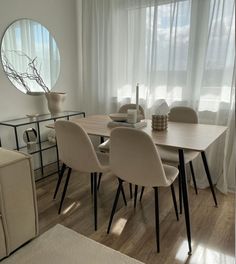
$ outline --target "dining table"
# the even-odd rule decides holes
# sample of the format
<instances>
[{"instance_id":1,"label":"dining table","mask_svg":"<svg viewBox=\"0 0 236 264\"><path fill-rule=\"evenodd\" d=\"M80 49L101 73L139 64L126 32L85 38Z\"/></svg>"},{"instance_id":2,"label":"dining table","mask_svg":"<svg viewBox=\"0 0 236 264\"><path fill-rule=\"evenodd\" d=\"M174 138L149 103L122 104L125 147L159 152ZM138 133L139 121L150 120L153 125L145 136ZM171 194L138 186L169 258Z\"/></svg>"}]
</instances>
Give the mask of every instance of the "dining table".
<instances>
[{"instance_id":1,"label":"dining table","mask_svg":"<svg viewBox=\"0 0 236 264\"><path fill-rule=\"evenodd\" d=\"M159 146L175 148L178 152L179 160L179 166L181 181L184 211L187 236L189 249L188 253L190 256L192 251L191 240L191 226L188 194L187 181L185 167L184 150L191 150L198 151L201 155L206 174L213 197L216 208L217 206L217 201L211 176L205 152L208 148L222 137L224 137L227 130L227 126L223 126L204 124L195 124L175 122L168 122L168 126L167 130L161 131L152 130L152 120L145 119L146 125L147 126L138 128L148 134L152 139L155 145ZM86 132L90 135L109 138L112 128L107 124L112 121L108 115L92 115L84 118L73 118L71 121L76 123L83 127ZM51 124L47 126L54 129L54 124Z\"/></svg>"}]
</instances>

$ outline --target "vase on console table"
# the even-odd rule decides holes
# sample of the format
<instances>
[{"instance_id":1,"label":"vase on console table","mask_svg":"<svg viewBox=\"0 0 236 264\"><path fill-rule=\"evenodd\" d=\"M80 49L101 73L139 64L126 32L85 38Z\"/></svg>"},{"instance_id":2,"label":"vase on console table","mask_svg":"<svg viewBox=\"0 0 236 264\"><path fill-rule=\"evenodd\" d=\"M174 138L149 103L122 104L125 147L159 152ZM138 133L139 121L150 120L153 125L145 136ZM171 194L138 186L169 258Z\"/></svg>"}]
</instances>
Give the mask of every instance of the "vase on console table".
<instances>
[{"instance_id":1,"label":"vase on console table","mask_svg":"<svg viewBox=\"0 0 236 264\"><path fill-rule=\"evenodd\" d=\"M66 93L60 92L47 92L49 93L45 93L46 99L47 97L48 108L49 112L53 115L54 114L60 113L62 110L63 103L65 99L66 95Z\"/></svg>"}]
</instances>

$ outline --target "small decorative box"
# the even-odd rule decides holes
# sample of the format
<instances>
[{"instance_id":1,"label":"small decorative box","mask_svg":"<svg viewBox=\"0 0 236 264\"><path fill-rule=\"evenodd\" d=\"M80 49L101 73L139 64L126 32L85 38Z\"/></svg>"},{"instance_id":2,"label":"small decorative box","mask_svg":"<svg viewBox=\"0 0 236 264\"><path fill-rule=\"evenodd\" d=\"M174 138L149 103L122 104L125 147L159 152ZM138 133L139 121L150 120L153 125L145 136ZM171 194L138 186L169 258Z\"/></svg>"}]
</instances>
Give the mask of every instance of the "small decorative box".
<instances>
[{"instance_id":1,"label":"small decorative box","mask_svg":"<svg viewBox=\"0 0 236 264\"><path fill-rule=\"evenodd\" d=\"M162 131L167 130L168 124L168 115L152 115L152 128L153 130Z\"/></svg>"}]
</instances>

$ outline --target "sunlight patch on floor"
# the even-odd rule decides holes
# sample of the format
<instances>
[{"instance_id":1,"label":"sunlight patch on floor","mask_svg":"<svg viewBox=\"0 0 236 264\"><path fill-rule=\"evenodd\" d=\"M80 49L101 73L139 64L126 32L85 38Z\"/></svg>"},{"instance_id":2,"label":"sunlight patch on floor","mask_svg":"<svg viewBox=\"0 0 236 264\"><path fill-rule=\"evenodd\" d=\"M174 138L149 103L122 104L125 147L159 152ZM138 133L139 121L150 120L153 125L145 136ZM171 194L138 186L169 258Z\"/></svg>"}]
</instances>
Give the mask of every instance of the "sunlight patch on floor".
<instances>
[{"instance_id":1,"label":"sunlight patch on floor","mask_svg":"<svg viewBox=\"0 0 236 264\"><path fill-rule=\"evenodd\" d=\"M72 204L67 207L67 208L63 210L62 214L65 215L66 214L73 209L73 210L77 208L81 205L80 202L73 202Z\"/></svg>"},{"instance_id":2,"label":"sunlight patch on floor","mask_svg":"<svg viewBox=\"0 0 236 264\"><path fill-rule=\"evenodd\" d=\"M119 218L113 226L111 233L113 234L120 235L122 232L126 224L127 220L128 219L122 218L120 218L120 220Z\"/></svg>"},{"instance_id":3,"label":"sunlight patch on floor","mask_svg":"<svg viewBox=\"0 0 236 264\"><path fill-rule=\"evenodd\" d=\"M234 264L234 257L215 250L206 247L202 245L201 244L196 247L194 247L194 242L192 242L193 250L192 254L189 258L188 263L191 264L199 263L199 261L204 264L212 263L217 264ZM187 240L184 240L178 250L177 254L176 254L175 258L183 263L185 263L188 257L188 244Z\"/></svg>"}]
</instances>

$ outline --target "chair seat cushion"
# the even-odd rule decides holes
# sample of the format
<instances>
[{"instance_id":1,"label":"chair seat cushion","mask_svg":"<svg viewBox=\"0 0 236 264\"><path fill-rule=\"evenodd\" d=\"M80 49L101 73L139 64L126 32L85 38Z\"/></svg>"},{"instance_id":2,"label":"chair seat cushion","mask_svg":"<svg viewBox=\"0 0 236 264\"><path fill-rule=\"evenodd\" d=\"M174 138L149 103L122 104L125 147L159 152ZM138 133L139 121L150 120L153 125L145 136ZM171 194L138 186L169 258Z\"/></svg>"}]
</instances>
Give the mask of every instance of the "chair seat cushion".
<instances>
[{"instance_id":1,"label":"chair seat cushion","mask_svg":"<svg viewBox=\"0 0 236 264\"><path fill-rule=\"evenodd\" d=\"M175 166L179 164L179 159L178 150L174 148L169 147L165 147L159 146L157 147L161 158L164 163L169 163L167 164L175 165ZM184 153L185 161L186 165L188 163L194 159L199 155L199 152L190 150L185 150Z\"/></svg>"},{"instance_id":2,"label":"chair seat cushion","mask_svg":"<svg viewBox=\"0 0 236 264\"><path fill-rule=\"evenodd\" d=\"M105 141L98 146L98 149L102 152L109 152L110 146L110 139L109 139Z\"/></svg>"},{"instance_id":3,"label":"chair seat cushion","mask_svg":"<svg viewBox=\"0 0 236 264\"><path fill-rule=\"evenodd\" d=\"M163 167L168 181L168 186L172 184L178 175L179 174L179 170L176 167L164 164L163 163Z\"/></svg>"},{"instance_id":4,"label":"chair seat cushion","mask_svg":"<svg viewBox=\"0 0 236 264\"><path fill-rule=\"evenodd\" d=\"M109 170L109 155L105 153L97 152L96 153L98 158L101 164L102 168L103 171L101 172L104 172Z\"/></svg>"}]
</instances>

